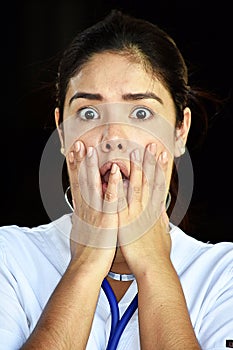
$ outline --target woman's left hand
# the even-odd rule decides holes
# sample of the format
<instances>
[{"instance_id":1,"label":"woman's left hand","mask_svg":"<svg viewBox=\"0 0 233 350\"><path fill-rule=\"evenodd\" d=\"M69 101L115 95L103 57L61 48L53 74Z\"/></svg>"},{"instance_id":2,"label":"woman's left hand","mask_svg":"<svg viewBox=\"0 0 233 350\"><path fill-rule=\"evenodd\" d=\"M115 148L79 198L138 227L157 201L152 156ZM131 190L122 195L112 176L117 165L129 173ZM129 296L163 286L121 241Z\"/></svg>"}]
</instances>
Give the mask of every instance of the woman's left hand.
<instances>
[{"instance_id":1,"label":"woman's left hand","mask_svg":"<svg viewBox=\"0 0 233 350\"><path fill-rule=\"evenodd\" d=\"M119 226L118 239L121 251L132 273L138 278L150 268L163 265L164 261L170 261L171 241L169 231L169 221L166 213L165 204L167 192L166 179L166 174L168 163L167 151L156 152L156 144L149 144L145 150L143 159L140 159L140 154L138 150L134 150L131 155L130 178L130 183L127 198L124 196L123 185L119 192Z\"/></svg>"}]
</instances>

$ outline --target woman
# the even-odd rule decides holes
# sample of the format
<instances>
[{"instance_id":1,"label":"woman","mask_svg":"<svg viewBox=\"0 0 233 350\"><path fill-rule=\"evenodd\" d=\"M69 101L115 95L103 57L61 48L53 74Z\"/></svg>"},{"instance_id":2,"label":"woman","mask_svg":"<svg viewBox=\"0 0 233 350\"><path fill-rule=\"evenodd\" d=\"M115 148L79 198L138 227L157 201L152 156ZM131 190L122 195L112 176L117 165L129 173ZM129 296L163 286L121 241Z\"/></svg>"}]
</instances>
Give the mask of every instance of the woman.
<instances>
[{"instance_id":1,"label":"woman","mask_svg":"<svg viewBox=\"0 0 233 350\"><path fill-rule=\"evenodd\" d=\"M32 229L13 226L1 227L1 279L0 290L1 294L0 329L1 349L116 349L224 349L232 346L233 330L233 247L233 243L206 244L189 237L169 220L167 212L169 194L173 187L171 182L175 159L184 153L191 122L191 106L194 102L195 91L188 86L187 68L181 55L172 39L155 25L113 11L108 17L77 36L65 52L60 62L57 83L57 107L55 111L55 119L61 142L61 149L66 158L74 212L48 224ZM121 317L130 304L128 324L118 323L118 311ZM120 310L116 307L113 291Z\"/></svg>"}]
</instances>

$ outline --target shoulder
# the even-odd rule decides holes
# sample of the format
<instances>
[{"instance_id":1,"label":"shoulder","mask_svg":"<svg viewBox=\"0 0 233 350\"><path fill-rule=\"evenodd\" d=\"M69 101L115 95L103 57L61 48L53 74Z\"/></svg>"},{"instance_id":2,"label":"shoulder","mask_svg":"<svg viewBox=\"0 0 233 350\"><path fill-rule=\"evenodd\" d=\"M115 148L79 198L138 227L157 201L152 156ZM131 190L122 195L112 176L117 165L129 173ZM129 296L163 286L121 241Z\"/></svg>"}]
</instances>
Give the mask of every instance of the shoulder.
<instances>
[{"instance_id":1,"label":"shoulder","mask_svg":"<svg viewBox=\"0 0 233 350\"><path fill-rule=\"evenodd\" d=\"M196 304L196 311L200 314L200 309L205 310L203 309L209 310L211 306L215 305L216 300L222 300L223 295L228 296L229 302L231 299L231 307L232 309L233 297L233 242L222 242L214 244L201 242L187 235L177 227L172 226L171 230L172 244L172 249L171 258L174 266L178 274L186 296L187 301L189 305Z\"/></svg>"},{"instance_id":2,"label":"shoulder","mask_svg":"<svg viewBox=\"0 0 233 350\"><path fill-rule=\"evenodd\" d=\"M53 255L62 254L68 248L71 223L70 215L65 215L60 218L52 222L32 228L14 225L0 226L0 256L3 261L9 261L9 257L19 260L26 260L27 257L33 257L43 255L48 257Z\"/></svg>"},{"instance_id":3,"label":"shoulder","mask_svg":"<svg viewBox=\"0 0 233 350\"><path fill-rule=\"evenodd\" d=\"M70 253L69 244L70 216L64 216L48 224L30 228L13 225L4 226L0 227L0 313L1 335L7 344L13 344L12 341L18 342L17 349L25 340L31 331L35 326L40 316L42 310L65 271L69 262Z\"/></svg>"},{"instance_id":4,"label":"shoulder","mask_svg":"<svg viewBox=\"0 0 233 350\"><path fill-rule=\"evenodd\" d=\"M183 232L180 228L171 224L171 228L170 232L172 241L172 251L171 256L178 268L181 268L187 265L201 263L205 261L203 269L207 269L213 267L220 266L225 267L232 272L233 262L233 242L222 242L214 244L207 242L203 242L192 237Z\"/></svg>"},{"instance_id":5,"label":"shoulder","mask_svg":"<svg viewBox=\"0 0 233 350\"><path fill-rule=\"evenodd\" d=\"M36 239L42 239L49 235L56 234L59 238L59 234L63 234L66 236L68 236L71 225L71 221L70 216L71 215L67 214L49 223L40 225L35 227L30 227L14 225L10 225L0 226L0 241L4 240L9 241L12 243L19 238L20 240L25 239L31 240Z\"/></svg>"},{"instance_id":6,"label":"shoulder","mask_svg":"<svg viewBox=\"0 0 233 350\"><path fill-rule=\"evenodd\" d=\"M172 249L171 258L174 266L177 272L183 288L192 323L199 341L203 349L225 348L226 339L231 339L233 318L232 312L233 304L233 242L222 242L214 244L201 242L187 235L177 227L171 226Z\"/></svg>"},{"instance_id":7,"label":"shoulder","mask_svg":"<svg viewBox=\"0 0 233 350\"><path fill-rule=\"evenodd\" d=\"M202 290L203 295L213 295L214 292L216 298L222 292L222 288L230 289L233 294L233 242L222 242L214 244L202 242L194 238L189 236L173 225L171 229L172 245L171 259L183 286L189 295L201 295ZM212 289L211 293L207 292Z\"/></svg>"}]
</instances>

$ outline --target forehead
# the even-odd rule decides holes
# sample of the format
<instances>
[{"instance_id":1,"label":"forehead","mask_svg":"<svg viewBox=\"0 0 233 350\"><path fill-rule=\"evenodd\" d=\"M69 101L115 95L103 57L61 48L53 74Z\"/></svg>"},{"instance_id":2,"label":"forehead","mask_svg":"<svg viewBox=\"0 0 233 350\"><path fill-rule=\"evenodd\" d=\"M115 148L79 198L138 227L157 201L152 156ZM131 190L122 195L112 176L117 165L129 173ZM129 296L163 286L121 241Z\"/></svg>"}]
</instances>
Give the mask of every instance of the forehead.
<instances>
[{"instance_id":1,"label":"forehead","mask_svg":"<svg viewBox=\"0 0 233 350\"><path fill-rule=\"evenodd\" d=\"M68 87L66 98L66 102L78 91L83 91L91 93L98 93L102 95L104 99L104 102L115 102L120 100L122 95L128 93L134 93L152 91L167 101L171 98L170 94L160 80L158 80L152 72L146 71L144 65L133 61L132 58L116 53L106 53L95 54L70 81Z\"/></svg>"}]
</instances>

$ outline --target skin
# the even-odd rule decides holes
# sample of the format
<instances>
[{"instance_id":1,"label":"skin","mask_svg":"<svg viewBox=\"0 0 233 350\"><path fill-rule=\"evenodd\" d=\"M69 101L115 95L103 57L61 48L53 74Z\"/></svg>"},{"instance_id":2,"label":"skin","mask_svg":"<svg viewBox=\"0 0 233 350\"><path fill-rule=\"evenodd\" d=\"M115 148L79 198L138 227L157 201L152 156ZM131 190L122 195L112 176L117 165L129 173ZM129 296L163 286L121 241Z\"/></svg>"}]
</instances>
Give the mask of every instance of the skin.
<instances>
[{"instance_id":1,"label":"skin","mask_svg":"<svg viewBox=\"0 0 233 350\"><path fill-rule=\"evenodd\" d=\"M139 128L137 118L127 121L128 115L124 116L124 123L101 123L101 119L86 121L87 130L75 137L68 135L68 127L61 128L59 110L55 109L55 117L62 145L65 149L74 207L73 222L71 234L71 261L65 273L50 299L34 331L22 349L85 349L89 335L102 281L109 270L120 273L134 273L138 286L138 306L141 349L145 350L160 349L200 349L192 327L181 285L170 259L171 241L169 233L168 220L164 206L172 171L173 157L181 154L181 148L186 142L190 125L191 113L187 107L184 111L184 120L179 129L175 129L175 107L170 94L161 82L144 70L143 66L121 55L109 53L95 54L75 77L71 79L67 92L63 117L65 122L83 107L96 107L100 104L130 103L151 109L163 117L166 122L173 126L174 134L173 151L159 140L156 133L149 133L154 124L154 118L139 122L145 126ZM130 282L119 282L108 279L119 301L129 286ZM107 187L103 187L101 181L101 168L107 163L111 172ZM117 146L120 141L125 147L121 153L116 153L117 147L106 150L106 143ZM144 94L152 91L157 98L136 98L135 94ZM136 237L130 235L126 229L128 223L131 233L137 227L141 228L141 234ZM121 172L122 164L129 177L129 181L123 183ZM77 91L90 94L72 99ZM77 118L77 131L81 128L84 122ZM79 332L75 327L79 323Z\"/></svg>"},{"instance_id":2,"label":"skin","mask_svg":"<svg viewBox=\"0 0 233 350\"><path fill-rule=\"evenodd\" d=\"M118 213L118 226L122 227L126 223L135 219L148 203L148 188L147 179L154 181L155 173L163 172L165 178L164 189L160 199L164 203L169 186L172 168L173 156L179 154L179 145L181 141L185 144L190 126L191 112L187 107L184 112L184 121L182 125L176 132L180 136L175 139L174 154L169 153L165 146L154 135L146 132L153 127L153 119L144 121L143 128L138 128L138 121L135 117L135 125L127 125L125 119L123 124L99 124L80 136L68 150L67 161L73 196L73 204L77 207L76 203L82 202L82 195L77 189L79 180L77 176L81 164L86 158L86 166L87 170L83 175L84 184L91 189L91 198L95 189L95 193L101 193L101 184L98 175L100 165L108 161L118 163L114 151L106 152L97 146L107 141L127 140L129 149L130 140L139 140L135 148L128 154L124 155L123 161L131 175L130 184L134 190L130 202L125 204L129 207ZM159 114L173 126L175 131L175 109L173 101L169 93L162 83L148 74L140 64L133 63L126 58L116 54L106 53L96 55L85 65L78 75L71 79L66 97L63 117L65 121L78 110L86 106L96 106L100 104L122 102L129 102L155 110ZM137 274L135 263L139 253L132 254L132 262L121 255L123 250L126 255L127 247L122 246L114 260L112 270L116 272L126 273L130 271ZM146 98L138 100L132 98L126 100L125 95L132 94L145 93L149 91L154 93L160 101L153 98ZM100 95L99 99L80 98L74 99L71 104L69 102L77 91ZM55 117L61 140L62 145L64 145L64 136L59 125L59 110L55 109ZM149 248L141 249L142 241L135 243L135 248L139 243L140 255ZM121 179L117 171L112 180L118 183ZM93 151L92 160L85 156L89 150ZM118 196L117 191L115 187L112 202ZM109 196L109 189L105 195L105 207ZM89 218L88 222L95 225L95 218ZM149 207L154 206L153 202L155 198L151 197ZM141 265L138 269L144 271L145 267ZM90 163L93 170L90 177ZM92 174L96 174L95 179L91 178ZM162 208L156 208L160 214ZM93 216L97 213L91 211ZM150 262L145 261L145 266ZM83 215L79 211L78 216ZM90 119L89 124L94 122ZM131 245L129 251L133 250ZM144 174L148 175L145 179Z\"/></svg>"}]
</instances>

